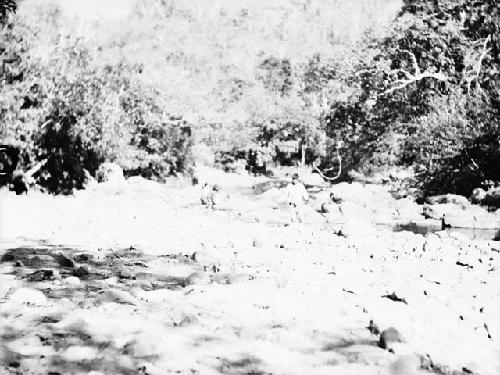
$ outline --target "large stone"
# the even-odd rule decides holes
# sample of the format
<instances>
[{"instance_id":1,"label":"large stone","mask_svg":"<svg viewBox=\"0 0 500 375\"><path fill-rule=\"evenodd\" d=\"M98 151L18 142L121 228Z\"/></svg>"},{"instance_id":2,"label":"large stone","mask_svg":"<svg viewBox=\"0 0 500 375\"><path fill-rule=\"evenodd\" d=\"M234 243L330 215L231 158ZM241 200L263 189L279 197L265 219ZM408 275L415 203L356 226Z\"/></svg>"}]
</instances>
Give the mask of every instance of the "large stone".
<instances>
[{"instance_id":1,"label":"large stone","mask_svg":"<svg viewBox=\"0 0 500 375\"><path fill-rule=\"evenodd\" d=\"M70 276L66 278L65 277L64 282L69 285L74 286L76 287L81 285L81 282L79 278L74 276Z\"/></svg>"},{"instance_id":2,"label":"large stone","mask_svg":"<svg viewBox=\"0 0 500 375\"><path fill-rule=\"evenodd\" d=\"M29 288L20 288L10 295L9 301L15 303L21 304L28 303L36 305L44 305L47 303L47 299L43 292L35 289Z\"/></svg>"},{"instance_id":3,"label":"large stone","mask_svg":"<svg viewBox=\"0 0 500 375\"><path fill-rule=\"evenodd\" d=\"M425 200L426 203L431 205L440 204L453 204L466 206L470 204L467 198L463 196L459 195L451 194L446 194L444 195L439 195L427 197Z\"/></svg>"},{"instance_id":4,"label":"large stone","mask_svg":"<svg viewBox=\"0 0 500 375\"><path fill-rule=\"evenodd\" d=\"M471 202L475 204L481 204L484 200L485 199L487 194L485 190L481 188L475 188L472 193L469 199L470 199Z\"/></svg>"},{"instance_id":5,"label":"large stone","mask_svg":"<svg viewBox=\"0 0 500 375\"><path fill-rule=\"evenodd\" d=\"M89 275L90 271L88 267L84 265L82 265L75 269L73 273L74 273L74 276L81 278L83 278Z\"/></svg>"},{"instance_id":6,"label":"large stone","mask_svg":"<svg viewBox=\"0 0 500 375\"><path fill-rule=\"evenodd\" d=\"M379 343L379 347L383 348L384 349L390 349L392 344L395 343L403 343L404 341L403 337L402 336L397 329L393 327L390 327L384 330L383 330L380 336Z\"/></svg>"},{"instance_id":7,"label":"large stone","mask_svg":"<svg viewBox=\"0 0 500 375\"><path fill-rule=\"evenodd\" d=\"M75 263L73 259L65 254L61 253L60 253L58 257L58 262L61 267L69 268L73 268L75 267Z\"/></svg>"},{"instance_id":8,"label":"large stone","mask_svg":"<svg viewBox=\"0 0 500 375\"><path fill-rule=\"evenodd\" d=\"M97 349L92 347L84 346L71 346L63 353L62 357L68 361L76 362L85 361L89 361L95 359L98 354Z\"/></svg>"},{"instance_id":9,"label":"large stone","mask_svg":"<svg viewBox=\"0 0 500 375\"><path fill-rule=\"evenodd\" d=\"M397 358L389 367L389 373L392 375L419 375L420 359L415 355L402 355Z\"/></svg>"},{"instance_id":10,"label":"large stone","mask_svg":"<svg viewBox=\"0 0 500 375\"><path fill-rule=\"evenodd\" d=\"M104 163L100 165L96 175L98 183L99 182L121 183L124 181L124 177L122 168L118 164L114 163Z\"/></svg>"},{"instance_id":11,"label":"large stone","mask_svg":"<svg viewBox=\"0 0 500 375\"><path fill-rule=\"evenodd\" d=\"M482 204L494 207L500 207L500 187L496 187L498 188L493 188L488 190L484 199L482 202Z\"/></svg>"}]
</instances>

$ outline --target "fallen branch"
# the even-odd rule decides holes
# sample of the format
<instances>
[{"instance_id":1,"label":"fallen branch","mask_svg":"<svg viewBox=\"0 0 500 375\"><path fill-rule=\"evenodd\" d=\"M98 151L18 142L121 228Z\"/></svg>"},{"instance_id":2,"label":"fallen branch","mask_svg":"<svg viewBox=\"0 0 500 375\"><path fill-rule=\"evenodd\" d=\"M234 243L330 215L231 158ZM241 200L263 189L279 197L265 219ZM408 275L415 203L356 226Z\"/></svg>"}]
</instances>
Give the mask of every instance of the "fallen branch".
<instances>
[{"instance_id":1,"label":"fallen branch","mask_svg":"<svg viewBox=\"0 0 500 375\"><path fill-rule=\"evenodd\" d=\"M337 179L341 176L342 170L342 160L339 149L341 145L341 141L339 141L336 147L336 151L337 159L339 163L339 169L337 175L333 177L329 177L324 174L316 165L313 165L313 168L319 173L322 178L329 181L333 181ZM324 172L328 172L334 169L335 168L331 168L327 170Z\"/></svg>"}]
</instances>

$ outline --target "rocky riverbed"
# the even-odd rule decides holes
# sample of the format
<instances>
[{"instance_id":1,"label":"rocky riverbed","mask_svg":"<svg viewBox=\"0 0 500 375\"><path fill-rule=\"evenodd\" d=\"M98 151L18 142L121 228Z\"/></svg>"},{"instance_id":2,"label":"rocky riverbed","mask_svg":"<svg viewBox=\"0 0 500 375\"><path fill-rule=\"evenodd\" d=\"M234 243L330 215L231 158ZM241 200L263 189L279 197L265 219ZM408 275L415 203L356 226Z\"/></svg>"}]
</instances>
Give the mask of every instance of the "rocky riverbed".
<instances>
[{"instance_id":1,"label":"rocky riverbed","mask_svg":"<svg viewBox=\"0 0 500 375\"><path fill-rule=\"evenodd\" d=\"M425 221L421 207L409 199L395 200L383 185L341 184L333 187L343 199L342 236L336 233L337 218L317 212L330 191L317 190L306 214L305 223L288 225L286 207L279 203L279 187L257 191L251 187L268 180L209 173L204 177L221 186L216 210L207 210L199 204L199 188L162 185L138 179L116 184L101 184L67 197L56 197L32 192L21 197L1 190L0 265L0 374L356 374L499 374L500 338L499 241L474 240L453 231L439 231L425 236L409 232L392 232L391 224ZM484 221L494 229L498 214L483 209Z\"/></svg>"}]
</instances>

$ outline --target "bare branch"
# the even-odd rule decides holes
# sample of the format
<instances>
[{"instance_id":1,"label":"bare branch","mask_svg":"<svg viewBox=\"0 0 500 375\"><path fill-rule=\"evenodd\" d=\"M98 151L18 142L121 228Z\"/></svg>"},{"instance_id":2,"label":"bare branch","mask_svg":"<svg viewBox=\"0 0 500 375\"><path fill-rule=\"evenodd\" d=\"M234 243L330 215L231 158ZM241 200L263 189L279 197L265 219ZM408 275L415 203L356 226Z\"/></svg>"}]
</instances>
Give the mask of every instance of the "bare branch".
<instances>
[{"instance_id":1,"label":"bare branch","mask_svg":"<svg viewBox=\"0 0 500 375\"><path fill-rule=\"evenodd\" d=\"M30 178L36 173L47 163L48 159L45 159L41 161L24 173L25 176L29 178Z\"/></svg>"},{"instance_id":2,"label":"bare branch","mask_svg":"<svg viewBox=\"0 0 500 375\"><path fill-rule=\"evenodd\" d=\"M402 52L404 52L410 55L411 59L412 59L413 67L415 71L415 75L419 75L421 72L420 68L418 65L416 57L414 53L408 50L402 50Z\"/></svg>"},{"instance_id":3,"label":"bare branch","mask_svg":"<svg viewBox=\"0 0 500 375\"><path fill-rule=\"evenodd\" d=\"M410 55L412 61L414 73L412 74L402 68L391 71L391 74L395 74L402 73L407 79L399 79L395 81L396 86L390 88L382 92L379 96L385 95L401 89L411 84L426 78L432 78L441 81L448 81L448 77L441 72L436 72L426 71L422 72L417 62L415 54L410 51L406 50L401 51Z\"/></svg>"},{"instance_id":4,"label":"bare branch","mask_svg":"<svg viewBox=\"0 0 500 375\"><path fill-rule=\"evenodd\" d=\"M491 48L487 46L491 39L491 35L487 35L489 36L485 39L482 44L482 50L478 57L476 62L470 66L467 67L464 75L464 79L467 84L467 90L469 93L472 82L476 81L477 84L480 74L483 61L486 56L491 50Z\"/></svg>"}]
</instances>

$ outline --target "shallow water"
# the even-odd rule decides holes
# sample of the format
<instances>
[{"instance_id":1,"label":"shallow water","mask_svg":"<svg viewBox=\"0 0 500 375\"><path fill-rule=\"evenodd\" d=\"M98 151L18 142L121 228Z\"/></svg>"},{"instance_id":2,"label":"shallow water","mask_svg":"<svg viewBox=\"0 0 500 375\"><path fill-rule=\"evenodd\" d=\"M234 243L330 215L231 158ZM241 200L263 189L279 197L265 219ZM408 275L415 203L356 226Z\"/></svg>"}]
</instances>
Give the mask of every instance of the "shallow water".
<instances>
[{"instance_id":1,"label":"shallow water","mask_svg":"<svg viewBox=\"0 0 500 375\"><path fill-rule=\"evenodd\" d=\"M489 229L467 228L447 228L446 231L462 234L472 240L500 240L500 229ZM404 231L409 231L413 233L418 234L427 235L441 230L440 226L421 225L414 223L409 223L405 224L400 224L393 227L393 231L397 232Z\"/></svg>"}]
</instances>

